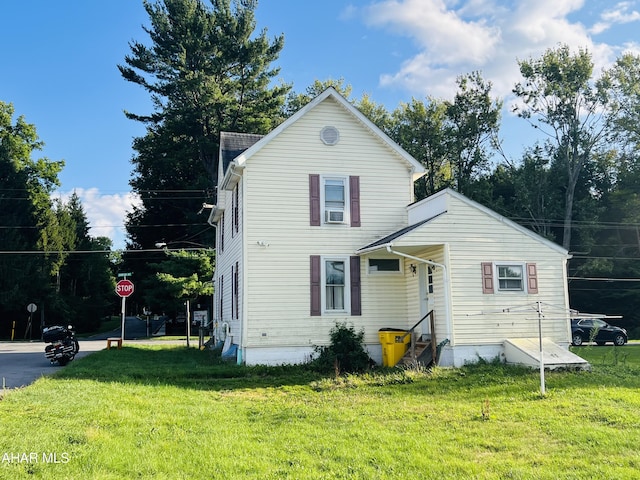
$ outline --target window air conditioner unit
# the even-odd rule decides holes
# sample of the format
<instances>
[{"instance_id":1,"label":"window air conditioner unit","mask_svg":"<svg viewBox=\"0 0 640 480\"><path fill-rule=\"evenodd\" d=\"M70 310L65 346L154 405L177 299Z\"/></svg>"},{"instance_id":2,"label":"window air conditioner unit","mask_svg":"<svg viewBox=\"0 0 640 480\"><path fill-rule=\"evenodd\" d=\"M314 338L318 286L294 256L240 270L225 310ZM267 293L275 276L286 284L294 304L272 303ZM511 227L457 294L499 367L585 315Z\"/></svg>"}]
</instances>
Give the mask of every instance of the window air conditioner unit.
<instances>
[{"instance_id":1,"label":"window air conditioner unit","mask_svg":"<svg viewBox=\"0 0 640 480\"><path fill-rule=\"evenodd\" d=\"M326 210L325 213L325 222L328 223L344 223L344 211L342 210Z\"/></svg>"}]
</instances>

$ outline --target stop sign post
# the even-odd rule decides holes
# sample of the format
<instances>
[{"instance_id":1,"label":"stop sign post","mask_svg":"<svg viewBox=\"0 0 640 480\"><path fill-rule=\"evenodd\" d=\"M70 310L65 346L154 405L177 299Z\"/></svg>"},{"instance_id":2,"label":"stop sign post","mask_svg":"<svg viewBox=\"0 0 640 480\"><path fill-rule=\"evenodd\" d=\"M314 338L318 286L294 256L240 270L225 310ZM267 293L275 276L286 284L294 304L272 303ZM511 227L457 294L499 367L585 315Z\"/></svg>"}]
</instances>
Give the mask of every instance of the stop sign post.
<instances>
[{"instance_id":1,"label":"stop sign post","mask_svg":"<svg viewBox=\"0 0 640 480\"><path fill-rule=\"evenodd\" d=\"M134 291L134 284L126 278L117 282L115 290L116 294L122 298L121 307L122 320L121 325L121 333L123 342L125 338L125 310L126 298L130 296Z\"/></svg>"}]
</instances>

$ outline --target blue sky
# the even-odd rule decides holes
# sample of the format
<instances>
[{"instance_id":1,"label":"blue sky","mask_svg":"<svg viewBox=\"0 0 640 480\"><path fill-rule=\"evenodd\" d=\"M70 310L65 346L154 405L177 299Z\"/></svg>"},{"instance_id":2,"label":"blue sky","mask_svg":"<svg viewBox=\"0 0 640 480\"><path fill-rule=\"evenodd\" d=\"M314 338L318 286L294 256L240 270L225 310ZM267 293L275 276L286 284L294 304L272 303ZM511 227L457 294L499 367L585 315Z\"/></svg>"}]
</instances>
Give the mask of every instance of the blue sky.
<instances>
[{"instance_id":1,"label":"blue sky","mask_svg":"<svg viewBox=\"0 0 640 480\"><path fill-rule=\"evenodd\" d=\"M315 79L342 78L353 87L352 97L359 98L365 93L391 110L414 97L452 98L456 76L479 69L494 85L494 94L509 104L511 87L519 80L517 59L535 58L560 43L590 49L598 72L625 51L640 53L640 39L637 33L640 20L640 0L618 2L606 0L327 0L318 3L298 0L260 0L256 12L257 30L266 28L269 36L285 34L285 46L276 65L281 68L280 78L302 93ZM14 105L16 113L35 125L45 148L35 156L66 161L59 195L65 199L74 189L80 196L92 226L92 234L110 236L118 249L123 247L123 212L135 201L128 184L131 175L132 139L145 133L142 127L124 117L123 109L142 114L151 111L147 93L122 79L117 68L129 51L129 40L147 41L142 25L149 23L141 0L67 0L58 3L47 0L6 1L2 6L0 100ZM525 126L505 112L502 133L515 155L536 140Z\"/></svg>"}]
</instances>

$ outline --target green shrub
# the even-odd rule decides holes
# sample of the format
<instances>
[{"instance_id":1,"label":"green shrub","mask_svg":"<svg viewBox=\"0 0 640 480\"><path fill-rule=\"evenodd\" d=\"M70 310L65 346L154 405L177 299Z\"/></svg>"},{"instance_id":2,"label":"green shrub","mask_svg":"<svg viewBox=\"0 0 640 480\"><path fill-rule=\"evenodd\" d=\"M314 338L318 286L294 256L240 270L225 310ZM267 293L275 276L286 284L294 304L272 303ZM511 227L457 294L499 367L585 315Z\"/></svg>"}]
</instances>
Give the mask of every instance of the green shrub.
<instances>
[{"instance_id":1,"label":"green shrub","mask_svg":"<svg viewBox=\"0 0 640 480\"><path fill-rule=\"evenodd\" d=\"M334 371L337 377L341 373L360 373L368 370L371 360L364 346L364 328L357 333L353 325L349 326L345 323L337 323L330 331L330 345L314 348L318 356L312 363L319 370L325 373Z\"/></svg>"}]
</instances>

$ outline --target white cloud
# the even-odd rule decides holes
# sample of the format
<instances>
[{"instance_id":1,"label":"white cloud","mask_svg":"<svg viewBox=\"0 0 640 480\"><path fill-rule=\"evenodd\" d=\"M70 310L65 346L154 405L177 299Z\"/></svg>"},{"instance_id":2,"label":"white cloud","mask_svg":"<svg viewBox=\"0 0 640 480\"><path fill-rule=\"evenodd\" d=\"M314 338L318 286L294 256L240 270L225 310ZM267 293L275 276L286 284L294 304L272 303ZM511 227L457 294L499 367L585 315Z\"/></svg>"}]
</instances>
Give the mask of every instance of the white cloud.
<instances>
[{"instance_id":1,"label":"white cloud","mask_svg":"<svg viewBox=\"0 0 640 480\"><path fill-rule=\"evenodd\" d=\"M540 57L544 51L565 43L574 49L585 48L592 54L596 72L610 64L623 47L594 42L587 24L589 19L584 11L586 0L381 0L362 10L365 23L411 39L419 47L419 52L410 58L406 58L396 72L382 73L380 83L387 87L398 87L420 97L432 96L450 99L457 89L455 80L457 76L479 70L484 78L492 82L494 96L509 97L513 86L521 79L517 61ZM611 22L634 21L636 12L631 12L629 2L622 2L604 18Z\"/></svg>"},{"instance_id":2,"label":"white cloud","mask_svg":"<svg viewBox=\"0 0 640 480\"><path fill-rule=\"evenodd\" d=\"M134 205L139 206L141 203L139 198L135 193L113 194L101 194L97 188L78 188L65 192L58 192L55 196L66 203L73 192L79 197L90 226L90 235L94 237L102 236L111 238L115 249L125 248L125 232L124 225L127 212L131 211Z\"/></svg>"},{"instance_id":3,"label":"white cloud","mask_svg":"<svg viewBox=\"0 0 640 480\"><path fill-rule=\"evenodd\" d=\"M367 10L367 24L385 27L396 33L410 37L423 51L422 55L429 58L431 63L462 64L466 63L480 64L487 60L493 49L500 40L500 29L487 23L485 18L462 18L459 12L450 9L444 0L387 0L371 5ZM474 42L468 42L471 37Z\"/></svg>"},{"instance_id":4,"label":"white cloud","mask_svg":"<svg viewBox=\"0 0 640 480\"><path fill-rule=\"evenodd\" d=\"M640 13L636 10L631 10L636 2L625 1L617 3L612 9L607 10L601 14L601 20L591 27L590 32L594 34L599 34L608 30L614 25L635 22L640 20Z\"/></svg>"}]
</instances>

